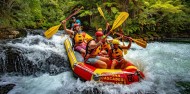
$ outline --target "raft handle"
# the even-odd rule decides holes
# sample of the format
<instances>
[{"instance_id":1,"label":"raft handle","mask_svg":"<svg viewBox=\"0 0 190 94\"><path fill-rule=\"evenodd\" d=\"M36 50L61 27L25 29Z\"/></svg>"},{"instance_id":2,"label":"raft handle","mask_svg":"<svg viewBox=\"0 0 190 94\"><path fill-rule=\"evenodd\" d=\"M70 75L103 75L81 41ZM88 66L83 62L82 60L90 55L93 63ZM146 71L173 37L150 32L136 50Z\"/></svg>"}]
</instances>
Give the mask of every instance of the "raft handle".
<instances>
[{"instance_id":1,"label":"raft handle","mask_svg":"<svg viewBox=\"0 0 190 94\"><path fill-rule=\"evenodd\" d=\"M137 75L139 79L139 81L144 78L141 76L143 75L141 75L139 70L138 69L135 73L135 75Z\"/></svg>"},{"instance_id":2,"label":"raft handle","mask_svg":"<svg viewBox=\"0 0 190 94\"><path fill-rule=\"evenodd\" d=\"M100 77L98 74L93 74L93 77L94 81L99 81Z\"/></svg>"}]
</instances>

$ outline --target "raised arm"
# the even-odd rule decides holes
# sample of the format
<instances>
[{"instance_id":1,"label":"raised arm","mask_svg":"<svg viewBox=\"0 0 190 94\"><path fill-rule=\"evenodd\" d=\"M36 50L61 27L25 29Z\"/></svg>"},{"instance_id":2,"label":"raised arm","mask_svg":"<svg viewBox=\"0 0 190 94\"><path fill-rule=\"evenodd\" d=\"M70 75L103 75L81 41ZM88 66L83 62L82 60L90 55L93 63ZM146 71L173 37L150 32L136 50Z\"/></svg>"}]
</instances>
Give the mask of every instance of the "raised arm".
<instances>
[{"instance_id":1,"label":"raised arm","mask_svg":"<svg viewBox=\"0 0 190 94\"><path fill-rule=\"evenodd\" d=\"M125 49L129 50L131 46L132 40L133 39L129 37L129 42L128 46L119 46L123 49Z\"/></svg>"},{"instance_id":2,"label":"raised arm","mask_svg":"<svg viewBox=\"0 0 190 94\"><path fill-rule=\"evenodd\" d=\"M67 29L66 24L66 20L63 20L62 23L64 30L64 31L70 35L73 35L74 33L75 32L69 29Z\"/></svg>"}]
</instances>

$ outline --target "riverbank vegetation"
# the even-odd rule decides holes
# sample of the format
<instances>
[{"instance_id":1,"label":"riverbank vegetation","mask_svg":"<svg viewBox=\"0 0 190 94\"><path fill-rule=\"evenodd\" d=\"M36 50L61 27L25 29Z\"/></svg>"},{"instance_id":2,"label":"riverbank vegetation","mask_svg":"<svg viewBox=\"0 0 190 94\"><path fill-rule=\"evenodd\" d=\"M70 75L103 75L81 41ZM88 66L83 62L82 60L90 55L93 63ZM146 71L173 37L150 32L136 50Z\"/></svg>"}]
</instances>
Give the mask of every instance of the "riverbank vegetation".
<instances>
[{"instance_id":1,"label":"riverbank vegetation","mask_svg":"<svg viewBox=\"0 0 190 94\"><path fill-rule=\"evenodd\" d=\"M136 36L141 35L139 36L147 37L156 36L164 34L165 37L175 35L179 37L183 36L184 37L190 37L188 36L184 36L189 34L190 28L190 1L186 0L0 0L0 28L8 28L6 27L18 29L22 28L39 29L43 29L45 30L60 23L64 19L68 16L78 8L82 6L85 7L75 16L80 19L85 30L94 29L101 27L105 28L106 21L100 15L97 9L97 5L101 7L108 22L112 24L114 20L121 11L126 11L129 13L129 17L122 26L122 27L126 34L134 35Z\"/></svg>"}]
</instances>

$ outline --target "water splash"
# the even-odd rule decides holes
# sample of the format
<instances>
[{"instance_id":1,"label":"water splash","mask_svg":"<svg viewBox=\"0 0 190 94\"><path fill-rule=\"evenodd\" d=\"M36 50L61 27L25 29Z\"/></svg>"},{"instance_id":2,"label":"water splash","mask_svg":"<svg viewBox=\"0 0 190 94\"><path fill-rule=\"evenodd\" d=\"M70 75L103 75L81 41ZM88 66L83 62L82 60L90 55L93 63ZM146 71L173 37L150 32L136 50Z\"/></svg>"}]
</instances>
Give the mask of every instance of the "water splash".
<instances>
[{"instance_id":1,"label":"water splash","mask_svg":"<svg viewBox=\"0 0 190 94\"><path fill-rule=\"evenodd\" d=\"M2 69L3 73L10 72L19 72L25 75L31 74L35 74L35 73L40 71L43 72L47 72L56 74L64 71L69 69L69 67L65 68L65 66L69 66L67 62L67 55L63 53L65 53L63 42L67 37L62 37L54 35L53 38L49 40L39 35L28 35L28 36L18 41L9 41L4 45L0 47L1 48L2 47L0 55L1 56L0 58L1 62L0 69L1 71Z\"/></svg>"},{"instance_id":2,"label":"water splash","mask_svg":"<svg viewBox=\"0 0 190 94\"><path fill-rule=\"evenodd\" d=\"M189 44L175 43L163 43L155 42L153 43L149 43L146 49L144 49L133 43L132 45L132 49L128 51L128 54L124 56L127 60L131 61L141 69L145 74L146 78L139 83L135 83L130 85L121 85L109 83L99 83L91 81L83 82L78 79L74 79L71 71L67 69L67 72L63 72L59 74L54 75L46 74L42 74L37 76L15 76L5 75L1 76L0 80L0 84L3 83L13 83L17 85L8 93L10 94L68 94L138 94L147 94L145 93L152 94L179 94L180 92L178 87L176 87L176 81L185 81L190 82L190 61L189 55L190 53L190 49L189 51L190 46ZM9 46L13 46L17 48L20 48L28 53L22 53L27 59L33 62L32 64L40 64L39 62L43 61L44 62L48 62L45 59L51 56L50 54L54 53L68 61L64 48L62 43L66 37L62 38L59 36L53 36L53 38L49 40L37 35L33 36L31 35L24 39L19 43L8 43ZM53 64L49 66L49 70L53 72L55 71L60 71L61 68ZM64 66L62 68L67 68L70 66ZM1 56L5 56L5 54L1 53ZM54 57L55 58L58 56ZM1 57L4 58L6 57ZM58 62L60 61L55 61Z\"/></svg>"}]
</instances>

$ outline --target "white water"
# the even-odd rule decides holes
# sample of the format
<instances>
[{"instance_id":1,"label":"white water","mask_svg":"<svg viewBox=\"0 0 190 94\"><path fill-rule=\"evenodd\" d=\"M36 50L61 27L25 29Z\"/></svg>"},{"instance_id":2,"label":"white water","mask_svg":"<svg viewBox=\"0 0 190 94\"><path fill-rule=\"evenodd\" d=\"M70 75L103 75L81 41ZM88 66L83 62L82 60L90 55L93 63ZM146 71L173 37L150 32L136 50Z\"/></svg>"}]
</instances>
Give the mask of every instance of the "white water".
<instances>
[{"instance_id":1,"label":"white water","mask_svg":"<svg viewBox=\"0 0 190 94\"><path fill-rule=\"evenodd\" d=\"M95 87L98 91L98 93L111 94L133 94L136 92L141 92L142 94L147 93L152 93L156 92L158 94L179 94L179 91L175 84L176 81L190 81L190 52L189 47L190 49L190 44L174 43L163 43L155 42L153 43L149 43L146 49L139 47L133 42L132 49L128 51L128 54L124 57L131 61L141 69L145 74L146 78L142 82L129 85L117 85L106 83L98 83L90 81L91 82L82 82L74 78L71 71L65 72L54 76L47 74L43 74L37 77L31 76L18 76L2 75L0 79L0 85L9 83L13 83L17 85L7 94L83 94L87 91L94 91ZM25 42L13 44L12 43L8 43L16 47L37 50L36 54L27 54L32 60L36 59L41 60L45 60L43 59L50 55L44 55L38 52L38 50L42 50L47 52L52 51L61 55L67 60L67 56L62 44L66 37L62 38L59 36L53 36L53 39L48 40L40 36L29 36L24 39ZM41 40L39 44L29 45L32 40L37 38ZM51 44L45 44L44 41L49 43ZM50 43L54 43L53 45Z\"/></svg>"}]
</instances>

